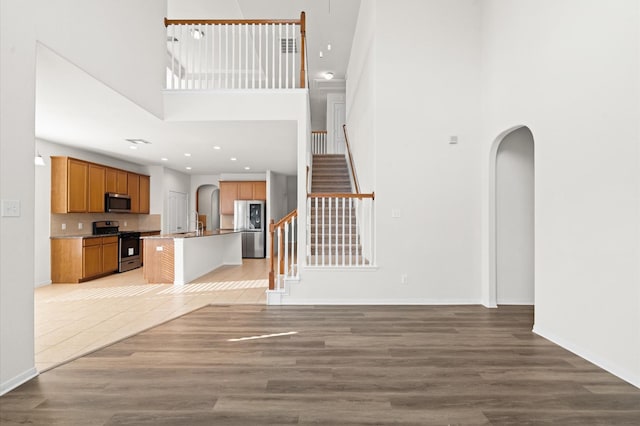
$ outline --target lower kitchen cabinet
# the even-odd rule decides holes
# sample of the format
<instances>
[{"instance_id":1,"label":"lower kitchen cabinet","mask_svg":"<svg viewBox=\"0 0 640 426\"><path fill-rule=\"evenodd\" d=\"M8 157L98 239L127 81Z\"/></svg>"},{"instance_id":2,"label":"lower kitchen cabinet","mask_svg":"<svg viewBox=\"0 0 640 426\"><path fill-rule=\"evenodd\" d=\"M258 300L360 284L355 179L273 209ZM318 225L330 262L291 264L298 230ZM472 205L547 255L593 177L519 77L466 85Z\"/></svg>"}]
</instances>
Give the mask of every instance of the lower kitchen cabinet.
<instances>
[{"instance_id":1,"label":"lower kitchen cabinet","mask_svg":"<svg viewBox=\"0 0 640 426\"><path fill-rule=\"evenodd\" d=\"M118 236L108 236L106 237L85 237L51 238L51 279L53 283L78 283L109 274L118 270Z\"/></svg>"}]
</instances>

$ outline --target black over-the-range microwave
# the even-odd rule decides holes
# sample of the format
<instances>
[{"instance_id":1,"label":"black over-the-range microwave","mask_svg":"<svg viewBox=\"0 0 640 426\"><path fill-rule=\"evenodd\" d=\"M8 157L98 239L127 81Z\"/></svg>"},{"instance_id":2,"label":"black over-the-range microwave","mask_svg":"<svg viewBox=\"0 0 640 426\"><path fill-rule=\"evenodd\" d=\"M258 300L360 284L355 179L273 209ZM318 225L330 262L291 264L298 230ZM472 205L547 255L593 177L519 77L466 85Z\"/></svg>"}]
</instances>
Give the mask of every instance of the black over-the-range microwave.
<instances>
[{"instance_id":1,"label":"black over-the-range microwave","mask_svg":"<svg viewBox=\"0 0 640 426\"><path fill-rule=\"evenodd\" d=\"M131 199L129 195L124 194L110 193L105 193L105 212L127 213L131 211Z\"/></svg>"}]
</instances>

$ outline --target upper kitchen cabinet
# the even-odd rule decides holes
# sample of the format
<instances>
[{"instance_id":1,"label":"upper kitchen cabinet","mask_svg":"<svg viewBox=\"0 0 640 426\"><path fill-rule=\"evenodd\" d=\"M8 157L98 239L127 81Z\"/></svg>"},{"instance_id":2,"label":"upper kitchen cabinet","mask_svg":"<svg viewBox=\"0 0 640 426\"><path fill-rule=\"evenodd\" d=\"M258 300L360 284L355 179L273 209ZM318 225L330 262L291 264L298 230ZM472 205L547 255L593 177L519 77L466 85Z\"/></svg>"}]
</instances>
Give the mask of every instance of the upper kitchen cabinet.
<instances>
[{"instance_id":1,"label":"upper kitchen cabinet","mask_svg":"<svg viewBox=\"0 0 640 426\"><path fill-rule=\"evenodd\" d=\"M145 175L139 175L139 212L145 214L150 214L150 177Z\"/></svg>"},{"instance_id":2,"label":"upper kitchen cabinet","mask_svg":"<svg viewBox=\"0 0 640 426\"><path fill-rule=\"evenodd\" d=\"M238 182L238 199L241 200L251 200L255 199L253 194L254 192L254 182Z\"/></svg>"},{"instance_id":3,"label":"upper kitchen cabinet","mask_svg":"<svg viewBox=\"0 0 640 426\"><path fill-rule=\"evenodd\" d=\"M127 194L128 188L128 174L126 171L110 168L106 168L106 192L113 193L123 194Z\"/></svg>"},{"instance_id":4,"label":"upper kitchen cabinet","mask_svg":"<svg viewBox=\"0 0 640 426\"><path fill-rule=\"evenodd\" d=\"M220 215L234 215L234 202L238 197L238 182L223 181L225 182L220 182Z\"/></svg>"},{"instance_id":5,"label":"upper kitchen cabinet","mask_svg":"<svg viewBox=\"0 0 640 426\"><path fill-rule=\"evenodd\" d=\"M140 196L139 181L140 183L139 175L132 173L128 173L127 179L128 185L128 189L127 193L131 199L131 213L140 213Z\"/></svg>"},{"instance_id":6,"label":"upper kitchen cabinet","mask_svg":"<svg viewBox=\"0 0 640 426\"><path fill-rule=\"evenodd\" d=\"M51 163L51 213L101 213L105 211L104 199L107 192L127 194L131 197L132 205L131 213L149 213L150 201L150 177L68 157L53 156Z\"/></svg>"},{"instance_id":7,"label":"upper kitchen cabinet","mask_svg":"<svg viewBox=\"0 0 640 426\"><path fill-rule=\"evenodd\" d=\"M266 181L222 181L220 184L220 215L234 215L234 200L259 200L266 201Z\"/></svg>"},{"instance_id":8,"label":"upper kitchen cabinet","mask_svg":"<svg viewBox=\"0 0 640 426\"><path fill-rule=\"evenodd\" d=\"M89 164L85 162L66 157L51 157L51 213L63 213L84 212L88 212L88 202Z\"/></svg>"},{"instance_id":9,"label":"upper kitchen cabinet","mask_svg":"<svg viewBox=\"0 0 640 426\"><path fill-rule=\"evenodd\" d=\"M266 181L257 181L253 183L253 200L259 200L266 201Z\"/></svg>"},{"instance_id":10,"label":"upper kitchen cabinet","mask_svg":"<svg viewBox=\"0 0 640 426\"><path fill-rule=\"evenodd\" d=\"M106 167L94 164L88 164L88 212L104 212L105 208L104 202Z\"/></svg>"}]
</instances>

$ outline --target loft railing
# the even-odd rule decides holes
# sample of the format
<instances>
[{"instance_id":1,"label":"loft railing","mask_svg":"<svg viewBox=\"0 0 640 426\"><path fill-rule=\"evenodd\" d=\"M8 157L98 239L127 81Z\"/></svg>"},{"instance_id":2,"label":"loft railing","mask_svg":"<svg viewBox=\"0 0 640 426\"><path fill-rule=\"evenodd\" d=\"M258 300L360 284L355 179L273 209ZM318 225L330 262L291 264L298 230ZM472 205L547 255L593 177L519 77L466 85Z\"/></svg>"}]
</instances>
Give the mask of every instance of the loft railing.
<instances>
[{"instance_id":1,"label":"loft railing","mask_svg":"<svg viewBox=\"0 0 640 426\"><path fill-rule=\"evenodd\" d=\"M285 279L298 277L297 248L297 210L294 210L276 223L272 219L269 228L271 245L270 246L270 257L269 290L279 290L283 288ZM275 246L277 240L278 249L276 253Z\"/></svg>"},{"instance_id":2,"label":"loft railing","mask_svg":"<svg viewBox=\"0 0 640 426\"><path fill-rule=\"evenodd\" d=\"M322 131L312 131L312 137L311 146L312 154L328 154L327 145L327 130Z\"/></svg>"},{"instance_id":3,"label":"loft railing","mask_svg":"<svg viewBox=\"0 0 640 426\"><path fill-rule=\"evenodd\" d=\"M170 20L165 18L164 22L167 29L167 45L169 60L167 67L166 90L266 89L282 89L305 88L307 84L306 67L306 32L305 13L302 12L299 20Z\"/></svg>"},{"instance_id":4,"label":"loft railing","mask_svg":"<svg viewBox=\"0 0 640 426\"><path fill-rule=\"evenodd\" d=\"M306 262L307 266L328 267L366 267L375 265L374 211L373 206L375 194L352 194L348 193L340 194L309 193L307 199L307 239Z\"/></svg>"}]
</instances>

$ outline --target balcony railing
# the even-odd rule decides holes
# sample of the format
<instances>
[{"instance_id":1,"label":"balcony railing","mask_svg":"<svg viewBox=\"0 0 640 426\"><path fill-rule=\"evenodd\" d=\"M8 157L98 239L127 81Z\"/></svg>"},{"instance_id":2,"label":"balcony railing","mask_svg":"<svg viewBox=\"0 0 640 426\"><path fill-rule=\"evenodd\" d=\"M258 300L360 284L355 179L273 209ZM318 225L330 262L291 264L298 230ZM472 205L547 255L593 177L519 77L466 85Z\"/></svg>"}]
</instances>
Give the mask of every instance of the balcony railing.
<instances>
[{"instance_id":1,"label":"balcony railing","mask_svg":"<svg viewBox=\"0 0 640 426\"><path fill-rule=\"evenodd\" d=\"M266 89L289 89L306 87L305 23L305 15L303 11L299 20L166 20L168 57L166 90Z\"/></svg>"}]
</instances>

